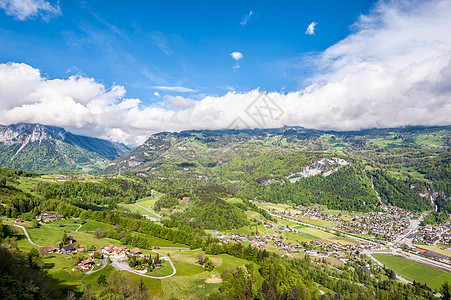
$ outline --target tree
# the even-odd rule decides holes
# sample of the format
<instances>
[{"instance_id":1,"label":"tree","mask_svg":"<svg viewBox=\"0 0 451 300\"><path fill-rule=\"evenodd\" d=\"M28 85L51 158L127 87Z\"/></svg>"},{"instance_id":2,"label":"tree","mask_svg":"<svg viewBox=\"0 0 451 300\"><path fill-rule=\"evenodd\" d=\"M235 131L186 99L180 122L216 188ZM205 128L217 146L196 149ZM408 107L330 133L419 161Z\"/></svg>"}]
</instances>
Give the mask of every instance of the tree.
<instances>
[{"instance_id":1,"label":"tree","mask_svg":"<svg viewBox=\"0 0 451 300\"><path fill-rule=\"evenodd\" d=\"M197 257L197 262L202 266L204 265L205 261L205 255L203 253L199 253Z\"/></svg>"},{"instance_id":2,"label":"tree","mask_svg":"<svg viewBox=\"0 0 451 300\"><path fill-rule=\"evenodd\" d=\"M99 238L103 237L103 233L101 229L97 228L96 230L95 228L94 235L97 239L101 239Z\"/></svg>"},{"instance_id":3,"label":"tree","mask_svg":"<svg viewBox=\"0 0 451 300\"><path fill-rule=\"evenodd\" d=\"M214 265L213 261L207 258L206 257L205 268L206 270L211 271L213 270L215 266Z\"/></svg>"},{"instance_id":4,"label":"tree","mask_svg":"<svg viewBox=\"0 0 451 300\"><path fill-rule=\"evenodd\" d=\"M94 258L99 259L103 258L102 257L102 254L101 253L96 251L94 254Z\"/></svg>"},{"instance_id":5,"label":"tree","mask_svg":"<svg viewBox=\"0 0 451 300\"><path fill-rule=\"evenodd\" d=\"M446 283L443 283L441 288L440 289L440 293L442 294L442 298L448 300L450 300L451 298L451 286L448 282L444 282Z\"/></svg>"},{"instance_id":6,"label":"tree","mask_svg":"<svg viewBox=\"0 0 451 300\"><path fill-rule=\"evenodd\" d=\"M61 242L63 245L69 244L68 243L68 238L66 232L64 232L63 235Z\"/></svg>"},{"instance_id":7,"label":"tree","mask_svg":"<svg viewBox=\"0 0 451 300\"><path fill-rule=\"evenodd\" d=\"M105 285L107 284L107 280L106 275L102 274L98 277L97 282L97 284L101 285Z\"/></svg>"}]
</instances>

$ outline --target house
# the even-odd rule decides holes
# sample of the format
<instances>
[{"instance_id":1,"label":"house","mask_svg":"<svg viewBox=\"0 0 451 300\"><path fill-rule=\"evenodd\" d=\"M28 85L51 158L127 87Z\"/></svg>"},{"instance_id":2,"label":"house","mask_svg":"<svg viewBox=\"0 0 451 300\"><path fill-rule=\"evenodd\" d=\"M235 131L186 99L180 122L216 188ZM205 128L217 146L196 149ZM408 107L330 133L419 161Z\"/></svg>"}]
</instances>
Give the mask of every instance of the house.
<instances>
[{"instance_id":1,"label":"house","mask_svg":"<svg viewBox=\"0 0 451 300\"><path fill-rule=\"evenodd\" d=\"M115 247L112 254L113 258L118 259L116 260L121 260L126 259L127 255L126 254L126 249L128 249L124 246L119 246L121 247Z\"/></svg>"},{"instance_id":2,"label":"house","mask_svg":"<svg viewBox=\"0 0 451 300\"><path fill-rule=\"evenodd\" d=\"M61 253L64 254L69 254L73 252L76 252L77 251L73 244L68 244L70 245L67 245L61 248Z\"/></svg>"},{"instance_id":3,"label":"house","mask_svg":"<svg viewBox=\"0 0 451 300\"><path fill-rule=\"evenodd\" d=\"M141 254L141 252L138 248L134 248L128 251L129 256L130 255L135 256Z\"/></svg>"},{"instance_id":4,"label":"house","mask_svg":"<svg viewBox=\"0 0 451 300\"><path fill-rule=\"evenodd\" d=\"M89 269L91 266L93 262L94 261L90 258L85 260L84 260L79 263L79 266L84 269Z\"/></svg>"},{"instance_id":5,"label":"house","mask_svg":"<svg viewBox=\"0 0 451 300\"><path fill-rule=\"evenodd\" d=\"M16 218L14 221L14 223L22 223L23 222L22 218Z\"/></svg>"},{"instance_id":6,"label":"house","mask_svg":"<svg viewBox=\"0 0 451 300\"><path fill-rule=\"evenodd\" d=\"M45 253L52 253L56 251L56 250L53 245L49 245L51 246L45 246L43 249Z\"/></svg>"},{"instance_id":7,"label":"house","mask_svg":"<svg viewBox=\"0 0 451 300\"><path fill-rule=\"evenodd\" d=\"M117 247L113 245L110 245L103 248L102 251L105 254L113 256L111 257L119 260L126 259L127 255L126 251L127 247L123 246Z\"/></svg>"},{"instance_id":8,"label":"house","mask_svg":"<svg viewBox=\"0 0 451 300\"><path fill-rule=\"evenodd\" d=\"M112 254L113 251L115 247L114 245L111 245L104 247L102 250L103 253L106 254Z\"/></svg>"},{"instance_id":9,"label":"house","mask_svg":"<svg viewBox=\"0 0 451 300\"><path fill-rule=\"evenodd\" d=\"M72 244L76 241L73 236L69 236L67 237L68 239L68 243L71 244Z\"/></svg>"}]
</instances>

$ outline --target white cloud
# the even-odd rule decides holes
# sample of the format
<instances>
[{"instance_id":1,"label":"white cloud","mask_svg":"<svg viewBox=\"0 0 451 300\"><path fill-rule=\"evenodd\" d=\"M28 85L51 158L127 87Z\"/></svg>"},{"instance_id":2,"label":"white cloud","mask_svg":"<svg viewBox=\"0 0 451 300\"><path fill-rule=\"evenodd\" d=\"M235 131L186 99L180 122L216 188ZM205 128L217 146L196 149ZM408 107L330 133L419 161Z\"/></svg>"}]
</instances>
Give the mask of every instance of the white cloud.
<instances>
[{"instance_id":1,"label":"white cloud","mask_svg":"<svg viewBox=\"0 0 451 300\"><path fill-rule=\"evenodd\" d=\"M175 109L177 110L182 109L186 109L191 107L194 106L195 102L194 100L187 98L182 97L180 96L176 96L166 95L164 98L165 101L170 104L171 109Z\"/></svg>"},{"instance_id":2,"label":"white cloud","mask_svg":"<svg viewBox=\"0 0 451 300\"><path fill-rule=\"evenodd\" d=\"M156 90L153 94L154 96L159 97L160 97L160 93L157 91Z\"/></svg>"},{"instance_id":3,"label":"white cloud","mask_svg":"<svg viewBox=\"0 0 451 300\"><path fill-rule=\"evenodd\" d=\"M246 25L249 21L252 15L253 16L254 14L252 10L249 13L244 16L240 22L240 23L242 26Z\"/></svg>"},{"instance_id":4,"label":"white cloud","mask_svg":"<svg viewBox=\"0 0 451 300\"><path fill-rule=\"evenodd\" d=\"M190 92L197 92L197 90L189 88L178 86L153 86L152 88L159 90L175 92L183 92L181 93Z\"/></svg>"},{"instance_id":5,"label":"white cloud","mask_svg":"<svg viewBox=\"0 0 451 300\"><path fill-rule=\"evenodd\" d=\"M232 56L233 59L237 61L243 58L243 54L239 52L235 51L236 52L233 52L229 55Z\"/></svg>"},{"instance_id":6,"label":"white cloud","mask_svg":"<svg viewBox=\"0 0 451 300\"><path fill-rule=\"evenodd\" d=\"M451 28L451 1L416 2L411 4L404 2L380 2L369 15L360 17L354 26L355 32L314 58L318 73L304 89L288 93L272 92L267 94L284 113L266 120L264 127L277 127L285 125L293 125L319 129L352 130L365 128L413 125L450 125L451 105L451 35L446 34ZM66 79L49 79L42 76L39 71L25 64L0 64L0 121L4 124L19 122L35 122L64 127L79 133L135 144L142 142L145 136L157 131L176 131L188 129L215 129L226 128L238 119L250 127L259 126L246 111L255 106L254 100L262 94L257 88L246 93L230 92L220 97L207 96L198 101L178 96L163 99L171 106L144 106L139 99L126 99L124 87L116 86L108 88L91 78L73 76ZM188 88L163 86L158 90L186 92Z\"/></svg>"},{"instance_id":7,"label":"white cloud","mask_svg":"<svg viewBox=\"0 0 451 300\"><path fill-rule=\"evenodd\" d=\"M35 17L39 15L45 20L49 20L50 18L58 16L62 14L61 8L58 3L55 5L50 4L48 1L42 0L0 0L0 8L5 10L6 14L13 16L17 19L21 21Z\"/></svg>"},{"instance_id":8,"label":"white cloud","mask_svg":"<svg viewBox=\"0 0 451 300\"><path fill-rule=\"evenodd\" d=\"M315 26L318 24L314 22L311 22L308 26L306 31L305 34L310 35L314 35L315 33Z\"/></svg>"}]
</instances>

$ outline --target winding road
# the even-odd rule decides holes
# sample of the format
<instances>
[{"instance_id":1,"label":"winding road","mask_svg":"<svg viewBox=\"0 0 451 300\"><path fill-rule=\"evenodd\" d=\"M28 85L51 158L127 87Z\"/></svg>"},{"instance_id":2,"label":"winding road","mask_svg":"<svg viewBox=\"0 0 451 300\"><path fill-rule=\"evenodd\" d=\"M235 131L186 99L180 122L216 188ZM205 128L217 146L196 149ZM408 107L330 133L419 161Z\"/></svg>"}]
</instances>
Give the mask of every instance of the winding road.
<instances>
[{"instance_id":1,"label":"winding road","mask_svg":"<svg viewBox=\"0 0 451 300\"><path fill-rule=\"evenodd\" d=\"M20 225L13 224L13 226L20 228L23 230L25 235L29 242L30 243L35 246L39 247L43 247L45 246L39 245L37 244L32 241L25 227L24 227Z\"/></svg>"},{"instance_id":2,"label":"winding road","mask_svg":"<svg viewBox=\"0 0 451 300\"><path fill-rule=\"evenodd\" d=\"M129 266L127 262L117 261L119 260L112 259L111 265L115 268L119 270L127 271L138 275L155 279L165 279L174 276L176 273L176 269L172 261L169 257L164 255L161 253L154 250L151 250L151 251L160 255L160 258L164 258L164 259L169 261L170 265L173 270L173 272L169 275L158 277L144 274L144 272L135 270Z\"/></svg>"}]
</instances>

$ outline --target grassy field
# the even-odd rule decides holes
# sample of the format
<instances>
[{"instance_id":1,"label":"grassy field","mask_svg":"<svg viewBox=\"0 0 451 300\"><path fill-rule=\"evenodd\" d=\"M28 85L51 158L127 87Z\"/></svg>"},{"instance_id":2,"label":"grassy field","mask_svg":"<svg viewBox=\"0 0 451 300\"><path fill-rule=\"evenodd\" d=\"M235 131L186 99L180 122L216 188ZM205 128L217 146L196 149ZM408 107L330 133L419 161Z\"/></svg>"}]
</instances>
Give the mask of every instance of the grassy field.
<instances>
[{"instance_id":1,"label":"grassy field","mask_svg":"<svg viewBox=\"0 0 451 300\"><path fill-rule=\"evenodd\" d=\"M415 280L416 281L427 284L430 288L435 289L439 289L444 282L451 282L451 273L444 272L428 266L412 261L403 258L383 255L381 254L373 254L374 257L388 268L393 270L398 273L405 278L411 281Z\"/></svg>"},{"instance_id":2,"label":"grassy field","mask_svg":"<svg viewBox=\"0 0 451 300\"><path fill-rule=\"evenodd\" d=\"M137 212L141 214L142 215L147 215L153 217L155 216L147 210L139 206L140 205L147 208L151 209L159 199L159 198L156 197L160 197L164 194L159 194L156 196L152 196L141 199L135 202L139 204L139 205L134 204L128 204L122 203L118 205L128 209L133 212Z\"/></svg>"},{"instance_id":3,"label":"grassy field","mask_svg":"<svg viewBox=\"0 0 451 300\"><path fill-rule=\"evenodd\" d=\"M188 294L201 296L205 296L217 291L221 282L221 274L225 269L241 267L251 262L245 260L236 258L225 254L217 255L207 255L214 263L216 267L212 272L206 271L197 264L196 258L199 253L204 253L199 249L194 250L165 250L164 253L169 253L177 270L176 275L170 278L161 281L163 290L165 291L165 295L164 299L169 299L172 297L179 299L185 299ZM257 284L261 284L263 278L258 272L258 266L255 264L254 273L257 277Z\"/></svg>"},{"instance_id":4,"label":"grassy field","mask_svg":"<svg viewBox=\"0 0 451 300\"><path fill-rule=\"evenodd\" d=\"M332 234L315 228L310 227L306 227L298 230L301 232L303 232L311 235L316 236L320 238L324 238L328 239L336 236Z\"/></svg>"},{"instance_id":5,"label":"grassy field","mask_svg":"<svg viewBox=\"0 0 451 300\"><path fill-rule=\"evenodd\" d=\"M306 218L296 218L296 220L309 224L330 229L331 228L337 225L339 224L335 222L326 221L322 220L318 220Z\"/></svg>"},{"instance_id":6,"label":"grassy field","mask_svg":"<svg viewBox=\"0 0 451 300\"><path fill-rule=\"evenodd\" d=\"M109 224L104 223L93 220L87 220L78 231L83 232L92 232L96 229L100 229L103 231L107 230L108 229L114 229L114 226Z\"/></svg>"}]
</instances>

